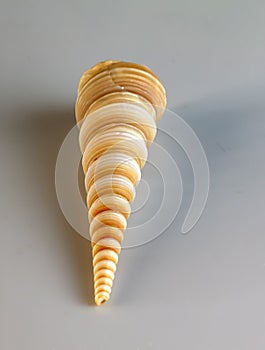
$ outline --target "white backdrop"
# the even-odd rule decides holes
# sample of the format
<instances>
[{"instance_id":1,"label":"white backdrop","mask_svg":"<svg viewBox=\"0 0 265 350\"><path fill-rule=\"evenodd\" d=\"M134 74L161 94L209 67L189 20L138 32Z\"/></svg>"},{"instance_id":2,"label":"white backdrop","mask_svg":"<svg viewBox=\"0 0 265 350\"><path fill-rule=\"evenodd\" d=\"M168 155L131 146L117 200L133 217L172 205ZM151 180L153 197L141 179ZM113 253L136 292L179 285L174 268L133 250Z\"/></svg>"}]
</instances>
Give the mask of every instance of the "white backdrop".
<instances>
[{"instance_id":1,"label":"white backdrop","mask_svg":"<svg viewBox=\"0 0 265 350\"><path fill-rule=\"evenodd\" d=\"M25 349L52 350L115 349L142 350L146 349L219 350L263 350L265 345L265 234L264 207L265 89L264 2L256 0L205 1L93 1L64 1L2 0L0 14L0 119L1 190L0 203L1 236L0 255L0 347L6 350ZM74 106L78 81L82 71L104 59L120 59L148 65L159 75L167 90L168 108L177 113L193 128L200 140L209 162L211 181L207 205L197 225L185 236L180 231L190 202L193 189L192 169L178 146L172 150L183 177L183 199L179 214L165 233L146 245L122 251L111 300L99 309L93 305L91 253L89 243L75 232L64 218L57 201L54 183L54 171L57 154L66 135L74 124ZM150 179L147 170L142 177L147 184ZM177 205L178 198L171 200L170 205Z\"/></svg>"}]
</instances>

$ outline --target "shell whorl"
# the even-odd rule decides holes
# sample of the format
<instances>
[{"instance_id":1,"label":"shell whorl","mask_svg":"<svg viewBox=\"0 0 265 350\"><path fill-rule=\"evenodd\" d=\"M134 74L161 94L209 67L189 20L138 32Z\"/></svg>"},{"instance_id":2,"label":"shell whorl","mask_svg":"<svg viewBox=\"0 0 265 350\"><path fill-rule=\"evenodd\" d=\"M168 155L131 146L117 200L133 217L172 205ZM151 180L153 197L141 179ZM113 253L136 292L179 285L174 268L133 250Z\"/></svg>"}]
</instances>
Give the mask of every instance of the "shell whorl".
<instances>
[{"instance_id":1,"label":"shell whorl","mask_svg":"<svg viewBox=\"0 0 265 350\"><path fill-rule=\"evenodd\" d=\"M87 201L93 257L95 302L99 306L109 299L124 233L131 210L130 204L135 196L135 188L140 180L141 170L147 159L147 151L156 134L156 123L161 117L166 105L165 91L159 79L146 67L126 62L105 61L93 67L84 73L80 80L76 105L76 117L80 130L79 140L82 153L82 165L85 175L85 186L87 193Z\"/></svg>"}]
</instances>

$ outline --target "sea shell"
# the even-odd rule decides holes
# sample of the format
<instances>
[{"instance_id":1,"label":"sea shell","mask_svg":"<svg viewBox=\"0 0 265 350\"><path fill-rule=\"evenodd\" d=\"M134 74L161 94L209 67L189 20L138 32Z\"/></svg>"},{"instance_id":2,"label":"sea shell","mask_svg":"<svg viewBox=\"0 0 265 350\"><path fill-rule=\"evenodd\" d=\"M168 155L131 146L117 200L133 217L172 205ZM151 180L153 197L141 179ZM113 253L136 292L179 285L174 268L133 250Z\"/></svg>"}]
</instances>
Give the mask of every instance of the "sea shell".
<instances>
[{"instance_id":1,"label":"sea shell","mask_svg":"<svg viewBox=\"0 0 265 350\"><path fill-rule=\"evenodd\" d=\"M83 155L82 164L85 175L85 186L87 193L87 200L93 256L95 302L99 306L109 299L123 236L131 210L130 204L135 196L135 188L140 180L141 170L147 160L148 148L156 136L156 124L163 114L166 104L166 99L164 87L156 75L147 67L132 63L116 61L105 61L98 64L86 71L80 79L76 104L76 119L80 129L80 147Z\"/></svg>"}]
</instances>

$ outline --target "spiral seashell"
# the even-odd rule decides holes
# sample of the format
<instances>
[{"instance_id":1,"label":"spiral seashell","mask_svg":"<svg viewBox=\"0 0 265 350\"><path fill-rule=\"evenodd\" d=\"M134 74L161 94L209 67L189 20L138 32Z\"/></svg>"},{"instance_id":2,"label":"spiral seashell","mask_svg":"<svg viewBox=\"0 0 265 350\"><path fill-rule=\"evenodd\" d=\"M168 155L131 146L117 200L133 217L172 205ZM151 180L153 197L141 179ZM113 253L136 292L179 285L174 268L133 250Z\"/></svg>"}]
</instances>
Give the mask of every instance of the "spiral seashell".
<instances>
[{"instance_id":1,"label":"spiral seashell","mask_svg":"<svg viewBox=\"0 0 265 350\"><path fill-rule=\"evenodd\" d=\"M93 257L95 302L99 306L109 299L113 282L124 233L131 210L130 204L135 196L135 189L141 177L141 170L147 160L148 148L156 136L156 124L163 114L166 104L165 90L161 82L151 70L144 66L126 62L114 61L105 61L98 64L86 71L80 79L76 104L76 119L80 129L79 141L82 154L82 165L85 175L85 186L87 193L87 201Z\"/></svg>"}]
</instances>

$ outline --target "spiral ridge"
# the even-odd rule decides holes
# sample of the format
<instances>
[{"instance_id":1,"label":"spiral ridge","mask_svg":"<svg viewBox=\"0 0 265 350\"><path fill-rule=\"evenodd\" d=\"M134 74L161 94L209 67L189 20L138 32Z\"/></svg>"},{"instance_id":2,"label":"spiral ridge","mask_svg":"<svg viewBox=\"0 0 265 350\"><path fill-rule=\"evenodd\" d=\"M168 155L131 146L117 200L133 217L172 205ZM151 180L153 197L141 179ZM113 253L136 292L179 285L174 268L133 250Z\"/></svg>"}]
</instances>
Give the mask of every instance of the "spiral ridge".
<instances>
[{"instance_id":1,"label":"spiral ridge","mask_svg":"<svg viewBox=\"0 0 265 350\"><path fill-rule=\"evenodd\" d=\"M87 193L87 202L93 258L95 303L99 306L109 299L115 274L124 234L131 211L131 203L135 196L135 189L141 177L141 170L147 160L148 148L153 141L156 134L156 124L162 115L165 108L166 101L164 88L159 80L148 68L125 62L106 61L95 66L84 73L80 80L76 105L76 117L80 130L79 141L82 154L82 165L85 175L85 186Z\"/></svg>"}]
</instances>

